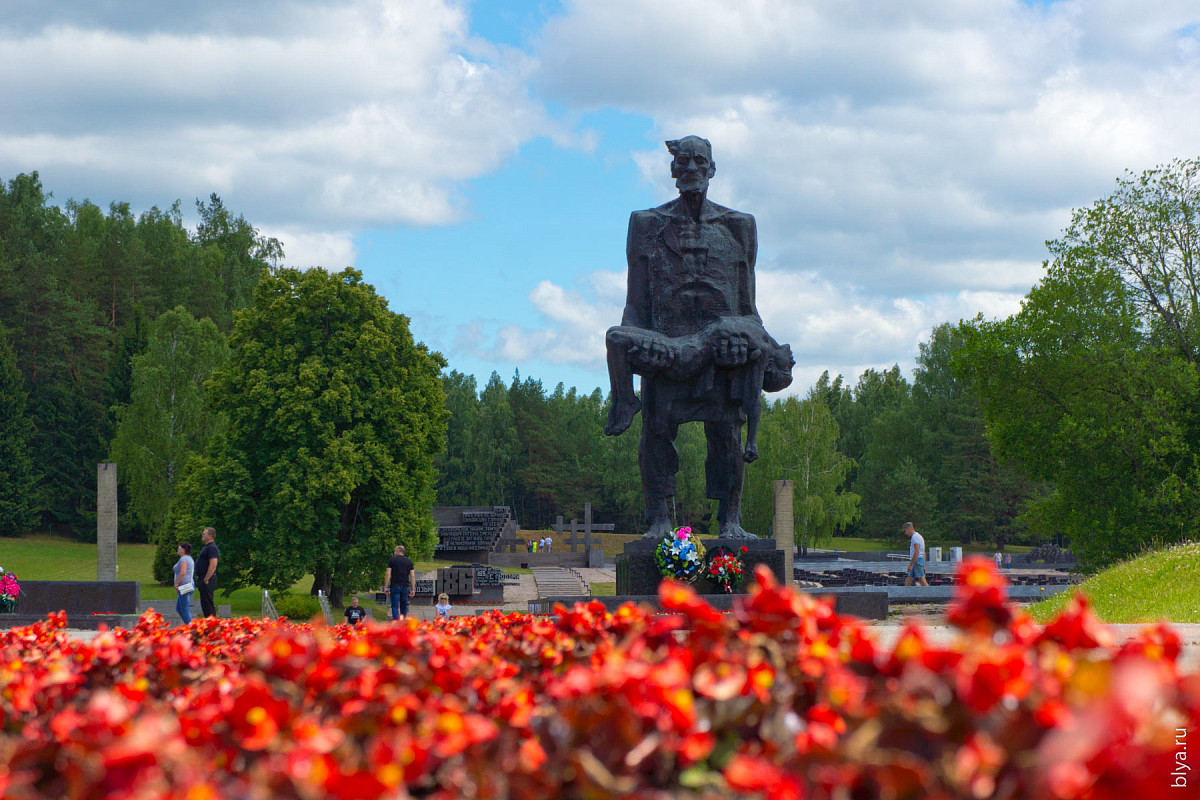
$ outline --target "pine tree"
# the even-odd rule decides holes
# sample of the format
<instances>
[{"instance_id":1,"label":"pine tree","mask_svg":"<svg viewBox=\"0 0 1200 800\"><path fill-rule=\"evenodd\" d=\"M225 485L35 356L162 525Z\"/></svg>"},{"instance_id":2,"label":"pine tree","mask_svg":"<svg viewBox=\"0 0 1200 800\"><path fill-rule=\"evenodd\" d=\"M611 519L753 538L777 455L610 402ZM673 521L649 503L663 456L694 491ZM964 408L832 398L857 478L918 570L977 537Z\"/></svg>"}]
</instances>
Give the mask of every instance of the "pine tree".
<instances>
[{"instance_id":1,"label":"pine tree","mask_svg":"<svg viewBox=\"0 0 1200 800\"><path fill-rule=\"evenodd\" d=\"M27 413L27 399L23 380L17 367L15 355L2 329L0 329L0 535L14 535L27 531L34 525L36 518L34 499L36 478L30 447L35 428Z\"/></svg>"}]
</instances>

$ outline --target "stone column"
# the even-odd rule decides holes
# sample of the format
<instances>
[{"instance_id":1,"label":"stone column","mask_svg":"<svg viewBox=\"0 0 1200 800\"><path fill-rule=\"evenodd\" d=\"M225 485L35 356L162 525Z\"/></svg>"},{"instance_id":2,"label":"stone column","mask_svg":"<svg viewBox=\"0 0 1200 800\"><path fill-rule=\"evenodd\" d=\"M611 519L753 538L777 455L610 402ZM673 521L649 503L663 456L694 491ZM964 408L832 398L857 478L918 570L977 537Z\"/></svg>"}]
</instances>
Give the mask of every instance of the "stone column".
<instances>
[{"instance_id":1,"label":"stone column","mask_svg":"<svg viewBox=\"0 0 1200 800\"><path fill-rule=\"evenodd\" d=\"M113 463L100 463L97 469L97 581L117 581L117 527L118 523L117 486L117 465Z\"/></svg>"},{"instance_id":2,"label":"stone column","mask_svg":"<svg viewBox=\"0 0 1200 800\"><path fill-rule=\"evenodd\" d=\"M775 480L773 484L774 508L774 519L773 528L777 546L784 551L784 573L787 578L786 582L790 585L794 579L793 565L794 561L794 517L793 504L794 484L792 480Z\"/></svg>"}]
</instances>

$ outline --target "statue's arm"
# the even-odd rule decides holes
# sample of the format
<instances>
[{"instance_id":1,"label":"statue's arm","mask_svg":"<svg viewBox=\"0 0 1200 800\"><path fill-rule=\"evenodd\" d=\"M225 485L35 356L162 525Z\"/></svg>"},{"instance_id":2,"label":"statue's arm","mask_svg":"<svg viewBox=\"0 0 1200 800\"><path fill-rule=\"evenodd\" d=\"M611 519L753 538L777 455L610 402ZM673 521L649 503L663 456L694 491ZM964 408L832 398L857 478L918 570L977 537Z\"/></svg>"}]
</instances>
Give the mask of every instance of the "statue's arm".
<instances>
[{"instance_id":1,"label":"statue's arm","mask_svg":"<svg viewBox=\"0 0 1200 800\"><path fill-rule=\"evenodd\" d=\"M746 252L746 260L743 267L741 276L740 299L741 304L740 313L745 316L751 316L761 324L761 318L757 309L756 302L755 271L757 252L757 234L755 217L743 213L741 221L743 228L743 240Z\"/></svg>"},{"instance_id":2,"label":"statue's arm","mask_svg":"<svg viewBox=\"0 0 1200 800\"><path fill-rule=\"evenodd\" d=\"M647 258L639 249L643 224L638 211L631 214L627 236L627 300L621 324L625 326L649 328L649 287Z\"/></svg>"}]
</instances>

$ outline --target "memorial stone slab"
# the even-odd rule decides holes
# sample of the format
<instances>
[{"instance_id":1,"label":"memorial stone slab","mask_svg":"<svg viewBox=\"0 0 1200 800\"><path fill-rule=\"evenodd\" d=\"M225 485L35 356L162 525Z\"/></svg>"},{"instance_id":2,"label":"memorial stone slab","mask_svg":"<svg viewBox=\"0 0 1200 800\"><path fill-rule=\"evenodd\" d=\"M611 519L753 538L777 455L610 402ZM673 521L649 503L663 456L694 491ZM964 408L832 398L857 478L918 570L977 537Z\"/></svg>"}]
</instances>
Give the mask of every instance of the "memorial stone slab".
<instances>
[{"instance_id":1,"label":"memorial stone slab","mask_svg":"<svg viewBox=\"0 0 1200 800\"><path fill-rule=\"evenodd\" d=\"M623 552L616 557L616 596L657 594L659 583L664 580L654 559L654 550L660 541L643 538L625 544ZM750 539L702 538L701 539L708 554L719 546L740 555L747 568L747 582L752 581L755 568L760 564L766 565L780 583L786 583L783 551L778 549L774 540L756 538ZM693 586L700 594L728 594L717 584L703 577L696 580ZM747 553L739 552L742 546L747 548Z\"/></svg>"}]
</instances>

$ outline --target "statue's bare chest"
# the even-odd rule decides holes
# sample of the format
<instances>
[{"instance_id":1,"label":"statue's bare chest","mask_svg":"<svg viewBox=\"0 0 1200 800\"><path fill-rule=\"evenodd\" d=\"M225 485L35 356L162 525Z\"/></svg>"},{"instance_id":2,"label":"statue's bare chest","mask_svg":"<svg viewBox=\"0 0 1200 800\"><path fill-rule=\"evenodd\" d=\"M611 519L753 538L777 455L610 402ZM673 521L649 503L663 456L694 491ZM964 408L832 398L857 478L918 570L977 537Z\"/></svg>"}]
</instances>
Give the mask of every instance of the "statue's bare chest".
<instances>
[{"instance_id":1,"label":"statue's bare chest","mask_svg":"<svg viewBox=\"0 0 1200 800\"><path fill-rule=\"evenodd\" d=\"M682 223L671 220L662 225L648 244L647 263L653 327L670 336L679 336L697 332L716 320L737 312L742 270L746 269L747 257L745 249L722 222Z\"/></svg>"}]
</instances>

